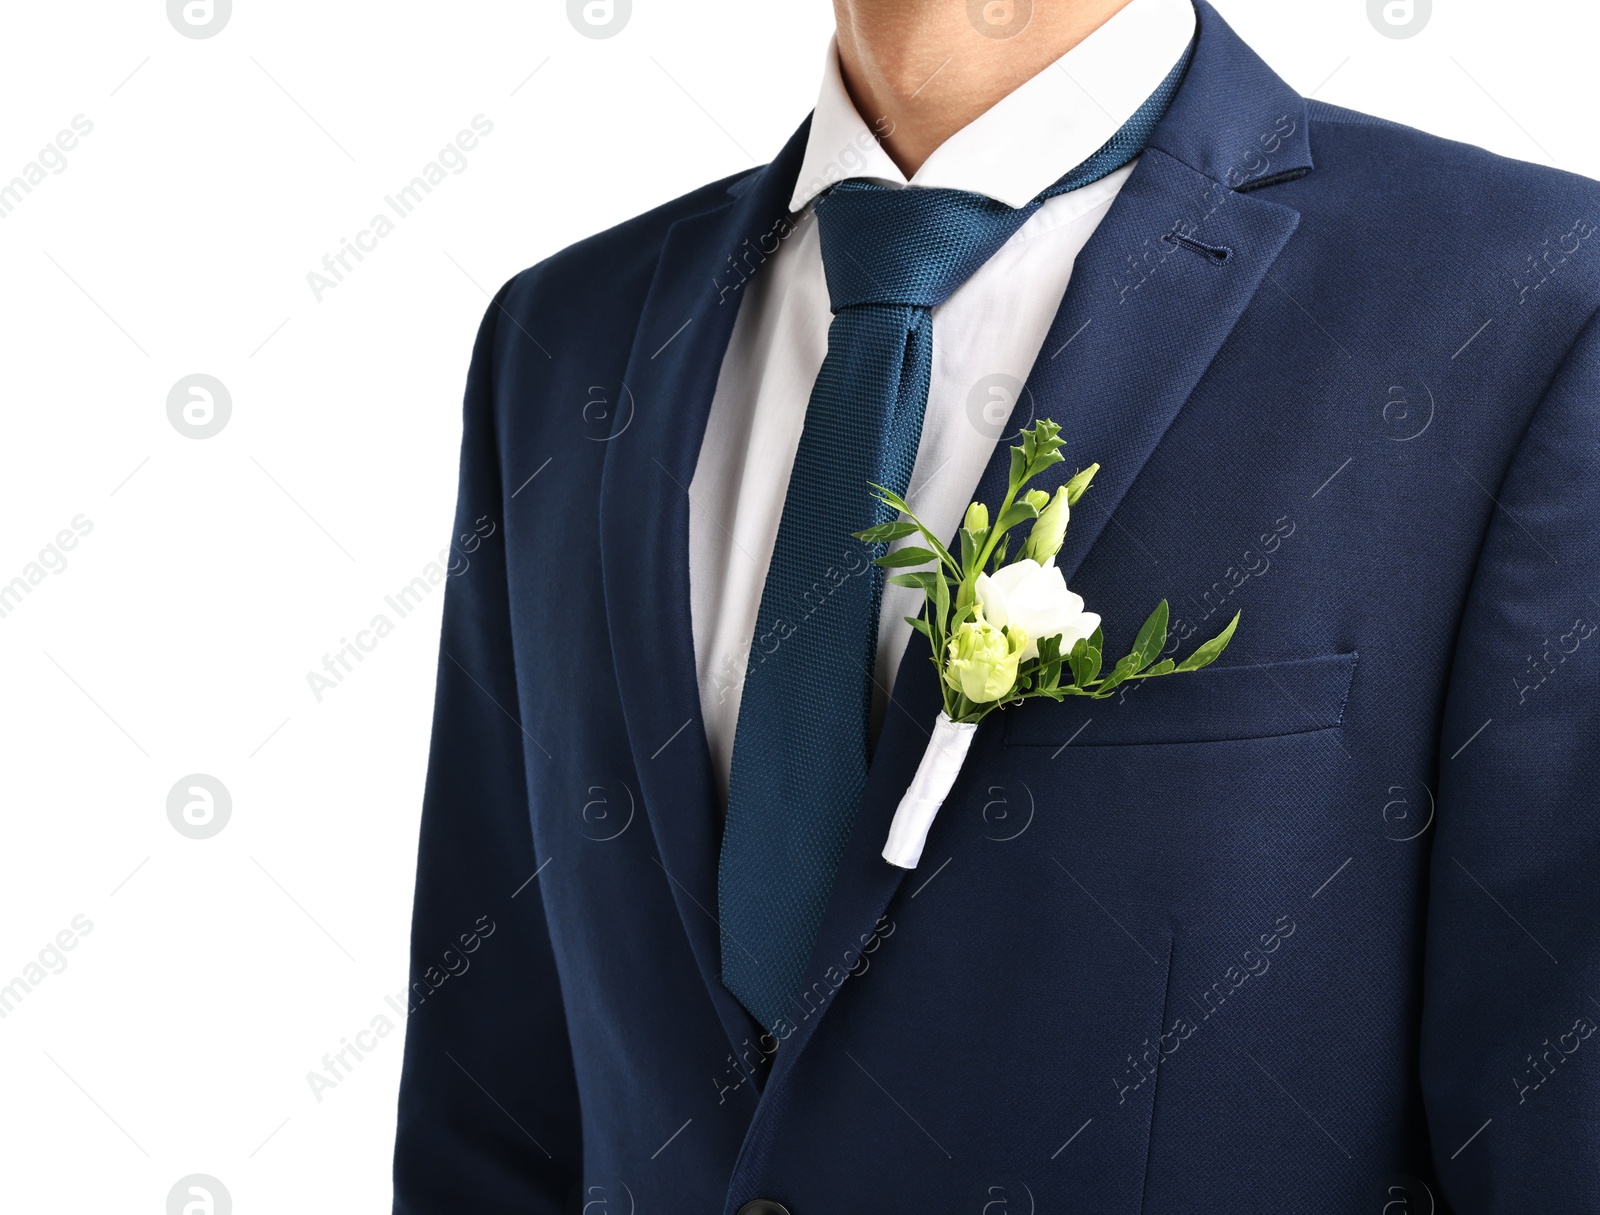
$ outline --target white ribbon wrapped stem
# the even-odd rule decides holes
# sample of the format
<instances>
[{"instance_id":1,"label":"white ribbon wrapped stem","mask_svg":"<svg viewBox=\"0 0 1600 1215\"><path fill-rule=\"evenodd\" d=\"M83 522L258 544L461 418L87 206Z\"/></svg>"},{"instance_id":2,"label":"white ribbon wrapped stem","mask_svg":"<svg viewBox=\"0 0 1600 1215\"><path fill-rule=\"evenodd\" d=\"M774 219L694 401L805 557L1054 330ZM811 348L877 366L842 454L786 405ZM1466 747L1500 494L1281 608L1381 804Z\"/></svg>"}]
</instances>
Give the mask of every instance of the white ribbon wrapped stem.
<instances>
[{"instance_id":1,"label":"white ribbon wrapped stem","mask_svg":"<svg viewBox=\"0 0 1600 1215\"><path fill-rule=\"evenodd\" d=\"M926 839L934 819L958 776L977 728L977 723L955 723L941 710L914 779L896 809L882 856L889 863L905 869L916 868Z\"/></svg>"}]
</instances>

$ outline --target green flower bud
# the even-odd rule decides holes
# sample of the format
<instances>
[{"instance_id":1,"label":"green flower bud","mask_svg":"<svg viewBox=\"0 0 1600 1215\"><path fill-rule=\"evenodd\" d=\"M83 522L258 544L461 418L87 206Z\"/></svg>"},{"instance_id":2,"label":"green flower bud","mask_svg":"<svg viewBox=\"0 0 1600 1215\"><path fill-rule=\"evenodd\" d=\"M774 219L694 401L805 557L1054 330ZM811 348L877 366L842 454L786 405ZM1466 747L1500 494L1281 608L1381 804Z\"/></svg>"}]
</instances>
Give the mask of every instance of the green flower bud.
<instances>
[{"instance_id":1,"label":"green flower bud","mask_svg":"<svg viewBox=\"0 0 1600 1215\"><path fill-rule=\"evenodd\" d=\"M973 502L969 506L965 514L963 525L965 529L976 534L988 528L989 524L989 515L986 505L980 502Z\"/></svg>"},{"instance_id":2,"label":"green flower bud","mask_svg":"<svg viewBox=\"0 0 1600 1215\"><path fill-rule=\"evenodd\" d=\"M975 703L987 703L1001 699L1015 687L1019 662L1030 640L1019 628L1005 632L984 621L980 607L974 619L959 626L949 641L945 677L948 684Z\"/></svg>"},{"instance_id":3,"label":"green flower bud","mask_svg":"<svg viewBox=\"0 0 1600 1215\"><path fill-rule=\"evenodd\" d=\"M1068 503L1068 486L1061 486L1033 524L1022 555L1030 558L1042 565L1054 557L1061 548L1071 512Z\"/></svg>"},{"instance_id":4,"label":"green flower bud","mask_svg":"<svg viewBox=\"0 0 1600 1215\"><path fill-rule=\"evenodd\" d=\"M1050 495L1045 491L1036 489L1027 492L1022 499L1033 507L1035 511L1042 512L1050 500Z\"/></svg>"}]
</instances>

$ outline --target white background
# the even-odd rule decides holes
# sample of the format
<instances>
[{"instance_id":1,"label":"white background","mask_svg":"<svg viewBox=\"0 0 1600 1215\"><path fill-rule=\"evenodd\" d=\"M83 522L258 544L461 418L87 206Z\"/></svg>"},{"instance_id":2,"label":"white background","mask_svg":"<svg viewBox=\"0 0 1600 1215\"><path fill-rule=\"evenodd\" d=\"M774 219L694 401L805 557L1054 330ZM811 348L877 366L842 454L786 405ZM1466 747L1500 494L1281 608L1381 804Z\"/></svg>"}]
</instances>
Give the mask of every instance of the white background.
<instances>
[{"instance_id":1,"label":"white background","mask_svg":"<svg viewBox=\"0 0 1600 1215\"><path fill-rule=\"evenodd\" d=\"M436 592L318 703L306 678L449 542L463 374L486 297L513 273L569 243L705 182L770 159L811 105L832 19L823 2L735 5L641 0L615 37L580 37L560 2L237 3L225 28L207 39L179 36L159 0L55 4L11 2L0 23L0 184L81 113L94 129L0 224L0 323L6 439L0 446L0 584L12 579L79 514L93 529L0 623L0 746L5 835L0 843L0 985L19 975L77 915L94 927L0 1022L0 1151L8 1210L162 1212L179 1177L200 1171L223 1181L237 1211L386 1212L401 1036L393 1033L318 1102L305 1076L380 1013L406 984L406 940L441 599ZM1227 18L1296 89L1503 153L1600 177L1593 121L1600 9L1588 4L1440 0L1424 30L1404 40L1379 36L1361 0L1218 0ZM494 127L453 175L319 303L306 278L479 113ZM218 778L232 794L232 819L212 839L187 839L167 821L168 790L196 771ZM214 438L187 438L167 418L168 389L196 371L220 378L232 397L231 420Z\"/></svg>"}]
</instances>

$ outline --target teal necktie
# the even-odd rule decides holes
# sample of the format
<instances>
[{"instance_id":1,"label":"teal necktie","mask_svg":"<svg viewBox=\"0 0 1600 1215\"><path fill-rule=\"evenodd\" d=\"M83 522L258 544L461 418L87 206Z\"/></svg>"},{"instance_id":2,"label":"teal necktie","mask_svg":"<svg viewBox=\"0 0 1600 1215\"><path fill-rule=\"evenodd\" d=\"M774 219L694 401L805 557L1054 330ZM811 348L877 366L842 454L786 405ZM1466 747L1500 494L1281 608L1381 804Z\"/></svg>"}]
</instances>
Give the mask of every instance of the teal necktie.
<instances>
[{"instance_id":1,"label":"teal necktie","mask_svg":"<svg viewBox=\"0 0 1600 1215\"><path fill-rule=\"evenodd\" d=\"M933 308L942 303L1052 196L1090 184L1138 156L1174 93L1188 59L1187 52L1153 94L1105 145L1021 209L956 189L888 188L853 179L834 186L815 206L832 312L827 352L810 397L758 615L735 736L718 882L723 982L768 1031L806 1011L796 999L867 775L870 749L869 723L883 575L870 561L887 548L863 546L850 535L896 515L872 497L869 481L905 495L918 448L931 373Z\"/></svg>"}]
</instances>

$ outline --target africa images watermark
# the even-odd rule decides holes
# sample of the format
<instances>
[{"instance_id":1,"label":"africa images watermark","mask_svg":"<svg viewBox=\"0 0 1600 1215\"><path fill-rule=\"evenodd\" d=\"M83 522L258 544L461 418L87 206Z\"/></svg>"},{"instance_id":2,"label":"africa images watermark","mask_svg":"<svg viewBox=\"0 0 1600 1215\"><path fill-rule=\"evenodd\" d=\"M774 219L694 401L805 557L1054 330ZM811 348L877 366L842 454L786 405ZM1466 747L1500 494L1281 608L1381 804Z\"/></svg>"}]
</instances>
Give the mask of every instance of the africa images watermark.
<instances>
[{"instance_id":1,"label":"africa images watermark","mask_svg":"<svg viewBox=\"0 0 1600 1215\"><path fill-rule=\"evenodd\" d=\"M409 990L385 997L385 1002L401 1020L408 1017L450 978L465 974L472 963L466 955L476 952L497 929L496 923L486 914L478 917L471 931L458 935L459 947L452 945L443 950L440 958L442 965L430 965L421 971ZM339 1050L324 1055L321 1061L324 1071L309 1070L305 1077L311 1094L318 1105L324 1100L324 1094L352 1076L357 1064L375 1050L380 1040L388 1037L397 1027L387 1014L379 1012L370 1019L369 1026L349 1037L342 1037Z\"/></svg>"},{"instance_id":2,"label":"africa images watermark","mask_svg":"<svg viewBox=\"0 0 1600 1215\"><path fill-rule=\"evenodd\" d=\"M325 693L336 688L377 645L394 630L395 624L386 613L380 612L373 616L367 627L356 631L355 640L342 636L339 650L323 656L322 671L307 670L305 679L315 700L320 704ZM450 572L451 553L449 549L441 551L437 560L428 562L421 573L393 594L384 596L384 603L402 620L423 603L434 587L442 584Z\"/></svg>"},{"instance_id":3,"label":"africa images watermark","mask_svg":"<svg viewBox=\"0 0 1600 1215\"><path fill-rule=\"evenodd\" d=\"M67 153L75 149L80 139L94 131L94 123L80 112L70 120L70 129L64 128L27 163L17 175L0 187L0 220L7 218L34 189L46 180L47 172L51 175L60 175L68 166Z\"/></svg>"},{"instance_id":4,"label":"africa images watermark","mask_svg":"<svg viewBox=\"0 0 1600 1215\"><path fill-rule=\"evenodd\" d=\"M13 1013L31 991L40 985L49 977L66 969L68 961L64 951L74 950L81 939L93 932L94 924L84 914L77 914L68 926L62 929L38 951L36 960L31 960L7 983L0 987L0 1020Z\"/></svg>"},{"instance_id":5,"label":"africa images watermark","mask_svg":"<svg viewBox=\"0 0 1600 1215\"><path fill-rule=\"evenodd\" d=\"M81 513L72 518L69 528L63 528L38 553L35 559L26 563L19 574L0 584L0 618L5 618L15 611L34 588L44 582L49 574L59 574L67 568L68 560L65 554L75 548L81 539L93 530L94 522Z\"/></svg>"},{"instance_id":6,"label":"africa images watermark","mask_svg":"<svg viewBox=\"0 0 1600 1215\"><path fill-rule=\"evenodd\" d=\"M477 148L479 137L485 137L494 131L494 123L481 113L470 119L470 130L463 129L403 187L384 197L384 203L400 221L409 218L432 191L450 176L464 173L469 164L467 154ZM366 256L378 248L379 241L397 230L397 221L380 211L352 238L341 237L339 251L323 256L321 265L324 272L307 271L306 280L317 302L322 303L325 293L339 286Z\"/></svg>"},{"instance_id":7,"label":"africa images watermark","mask_svg":"<svg viewBox=\"0 0 1600 1215\"><path fill-rule=\"evenodd\" d=\"M418 608L437 586L442 585L449 576L462 576L470 567L469 554L475 553L484 541L496 533L498 525L486 515L475 520L474 531L461 535L451 547L440 551L437 559L426 564L420 573L395 592L384 597L384 603L401 621ZM315 700L320 703L326 693L339 686L397 625L385 612L377 612L366 627L356 631L354 639L342 636L339 649L323 656L322 671L307 670L305 679Z\"/></svg>"}]
</instances>

